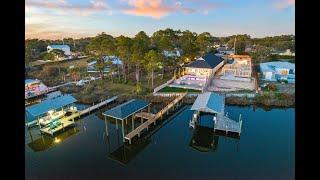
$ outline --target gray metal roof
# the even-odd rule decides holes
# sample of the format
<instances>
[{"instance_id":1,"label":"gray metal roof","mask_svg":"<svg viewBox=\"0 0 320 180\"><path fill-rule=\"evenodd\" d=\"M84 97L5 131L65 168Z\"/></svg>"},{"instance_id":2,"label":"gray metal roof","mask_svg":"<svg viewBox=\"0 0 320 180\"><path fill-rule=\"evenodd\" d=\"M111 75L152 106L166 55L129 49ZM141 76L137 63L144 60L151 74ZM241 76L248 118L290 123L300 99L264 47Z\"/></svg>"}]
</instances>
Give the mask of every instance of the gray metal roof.
<instances>
[{"instance_id":1,"label":"gray metal roof","mask_svg":"<svg viewBox=\"0 0 320 180\"><path fill-rule=\"evenodd\" d=\"M73 103L77 101L72 95L63 95L65 96L60 96L58 97L45 100L38 104L33 105L26 108L26 112L30 114L31 116L36 117L42 115L46 113L50 110L54 109L58 109Z\"/></svg>"},{"instance_id":2,"label":"gray metal roof","mask_svg":"<svg viewBox=\"0 0 320 180\"><path fill-rule=\"evenodd\" d=\"M187 67L202 68L206 68L211 69L215 67L223 61L224 60L220 57L212 53L210 53L184 66Z\"/></svg>"},{"instance_id":3,"label":"gray metal roof","mask_svg":"<svg viewBox=\"0 0 320 180\"><path fill-rule=\"evenodd\" d=\"M137 99L133 99L131 100L126 102L113 108L109 110L104 112L103 115L115 118L120 120L124 120L125 119L134 113L139 111L147 107L150 103L147 102L143 100Z\"/></svg>"},{"instance_id":4,"label":"gray metal roof","mask_svg":"<svg viewBox=\"0 0 320 180\"><path fill-rule=\"evenodd\" d=\"M191 108L191 110L195 110L203 112L214 113L224 114L224 109L225 97L216 93L212 92L205 92L207 93L199 94L198 96Z\"/></svg>"}]
</instances>

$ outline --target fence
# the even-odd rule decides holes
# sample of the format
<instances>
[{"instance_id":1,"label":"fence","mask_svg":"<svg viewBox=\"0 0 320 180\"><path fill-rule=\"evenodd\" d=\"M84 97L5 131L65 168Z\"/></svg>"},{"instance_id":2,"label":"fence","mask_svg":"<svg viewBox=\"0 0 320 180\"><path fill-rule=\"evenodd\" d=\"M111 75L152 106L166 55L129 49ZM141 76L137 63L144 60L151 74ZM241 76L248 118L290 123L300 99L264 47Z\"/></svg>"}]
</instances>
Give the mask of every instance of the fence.
<instances>
[{"instance_id":1,"label":"fence","mask_svg":"<svg viewBox=\"0 0 320 180\"><path fill-rule=\"evenodd\" d=\"M228 93L227 92L226 97L244 97L253 98L257 95L254 93Z\"/></svg>"},{"instance_id":2,"label":"fence","mask_svg":"<svg viewBox=\"0 0 320 180\"><path fill-rule=\"evenodd\" d=\"M169 92L159 93L160 92L152 94L155 96L167 97L171 97L178 96L184 94L184 92L180 93L181 92ZM185 96L190 97L199 96L197 95L201 93L199 93L189 93Z\"/></svg>"},{"instance_id":3,"label":"fence","mask_svg":"<svg viewBox=\"0 0 320 180\"><path fill-rule=\"evenodd\" d=\"M174 78L171 79L165 83L155 88L154 89L153 94L157 92L161 89L165 87L171 83L176 79Z\"/></svg>"}]
</instances>

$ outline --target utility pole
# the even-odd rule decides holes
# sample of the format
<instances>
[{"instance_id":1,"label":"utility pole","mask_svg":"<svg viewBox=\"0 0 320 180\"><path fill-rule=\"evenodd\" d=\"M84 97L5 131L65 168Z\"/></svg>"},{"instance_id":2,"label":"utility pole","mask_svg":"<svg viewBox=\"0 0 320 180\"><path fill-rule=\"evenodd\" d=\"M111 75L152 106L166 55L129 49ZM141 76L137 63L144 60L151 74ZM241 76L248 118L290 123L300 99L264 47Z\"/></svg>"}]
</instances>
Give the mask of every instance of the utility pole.
<instances>
[{"instance_id":1,"label":"utility pole","mask_svg":"<svg viewBox=\"0 0 320 180\"><path fill-rule=\"evenodd\" d=\"M237 34L235 37L234 46L234 55L236 55L236 38Z\"/></svg>"}]
</instances>

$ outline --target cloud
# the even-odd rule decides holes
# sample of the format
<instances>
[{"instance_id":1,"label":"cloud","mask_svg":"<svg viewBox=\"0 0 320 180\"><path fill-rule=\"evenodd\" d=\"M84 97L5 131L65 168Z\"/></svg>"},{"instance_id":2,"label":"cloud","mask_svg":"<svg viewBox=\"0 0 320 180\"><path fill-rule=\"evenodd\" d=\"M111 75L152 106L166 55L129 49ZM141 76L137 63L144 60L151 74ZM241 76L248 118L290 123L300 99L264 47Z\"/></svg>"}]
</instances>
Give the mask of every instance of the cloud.
<instances>
[{"instance_id":1,"label":"cloud","mask_svg":"<svg viewBox=\"0 0 320 180\"><path fill-rule=\"evenodd\" d=\"M275 3L274 4L277 9L281 10L285 9L289 7L295 6L295 0L281 0Z\"/></svg>"},{"instance_id":2,"label":"cloud","mask_svg":"<svg viewBox=\"0 0 320 180\"><path fill-rule=\"evenodd\" d=\"M60 12L69 13L76 13L85 16L93 13L107 11L105 12L110 11L111 8L103 1L99 0L94 1L90 1L90 3L84 5L74 4L69 3L67 0L50 1L48 0L26 0L25 5L26 11L30 9L31 8L36 8L54 10L59 10Z\"/></svg>"},{"instance_id":3,"label":"cloud","mask_svg":"<svg viewBox=\"0 0 320 180\"><path fill-rule=\"evenodd\" d=\"M195 12L195 10L191 8L189 8L183 7L181 2L179 1L169 3L171 4L167 4L162 0L122 0L126 2L127 2L129 7L122 9L124 13L133 15L138 16L146 16L151 17L157 19L159 19L172 13L179 11L181 11L185 13L191 13Z\"/></svg>"}]
</instances>

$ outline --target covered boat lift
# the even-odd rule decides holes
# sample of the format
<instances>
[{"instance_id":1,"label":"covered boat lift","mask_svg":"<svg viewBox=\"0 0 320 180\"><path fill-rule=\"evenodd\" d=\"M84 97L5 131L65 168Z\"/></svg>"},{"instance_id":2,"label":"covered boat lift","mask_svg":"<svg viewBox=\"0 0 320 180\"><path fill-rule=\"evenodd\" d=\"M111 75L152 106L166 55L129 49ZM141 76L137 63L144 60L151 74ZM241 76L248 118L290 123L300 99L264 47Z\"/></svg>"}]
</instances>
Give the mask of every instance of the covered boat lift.
<instances>
[{"instance_id":1,"label":"covered boat lift","mask_svg":"<svg viewBox=\"0 0 320 180\"><path fill-rule=\"evenodd\" d=\"M191 120L190 119L189 125L190 127L195 128L199 117L201 112L209 113L214 114L213 120L214 122L214 131L216 130L225 131L226 133L230 132L234 132L239 134L240 136L242 123L241 114L240 114L239 118L239 122L237 122L228 118L227 115L225 117L225 96L212 92L205 92L207 93L200 94L195 101L190 110L194 110L194 113Z\"/></svg>"},{"instance_id":2,"label":"covered boat lift","mask_svg":"<svg viewBox=\"0 0 320 180\"><path fill-rule=\"evenodd\" d=\"M132 116L132 129L134 129L134 117L133 115L138 112L141 111L149 106L151 104L146 101L138 99L133 99L131 100L126 102L111 109L104 112L103 114L105 117L106 133L108 137L108 126L107 117L110 117L115 119L116 121L116 129L118 129L118 120L120 120L122 125L122 128L123 142L125 142L124 136L125 138L124 125L124 120L127 125L127 123L128 117Z\"/></svg>"},{"instance_id":3,"label":"covered boat lift","mask_svg":"<svg viewBox=\"0 0 320 180\"><path fill-rule=\"evenodd\" d=\"M71 95L62 95L64 96L60 96L42 101L41 103L26 107L26 116L33 119L32 121L26 122L26 124L28 127L38 122L40 117L45 116L49 110L58 110L75 103L77 100Z\"/></svg>"}]
</instances>

